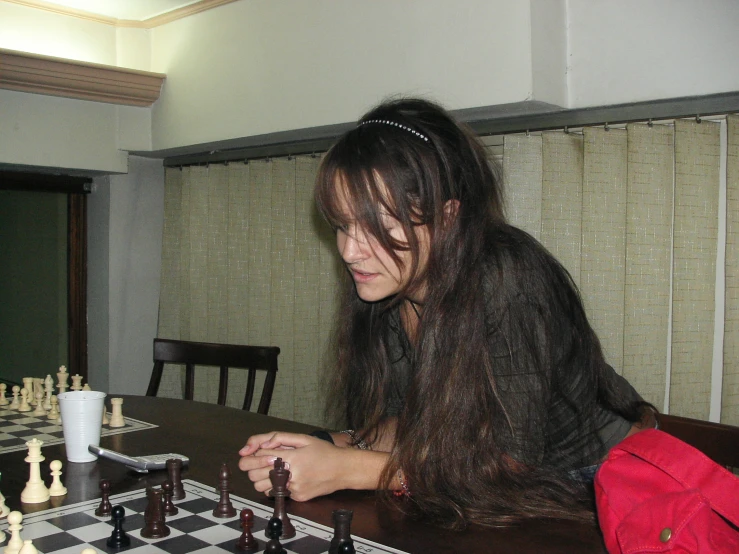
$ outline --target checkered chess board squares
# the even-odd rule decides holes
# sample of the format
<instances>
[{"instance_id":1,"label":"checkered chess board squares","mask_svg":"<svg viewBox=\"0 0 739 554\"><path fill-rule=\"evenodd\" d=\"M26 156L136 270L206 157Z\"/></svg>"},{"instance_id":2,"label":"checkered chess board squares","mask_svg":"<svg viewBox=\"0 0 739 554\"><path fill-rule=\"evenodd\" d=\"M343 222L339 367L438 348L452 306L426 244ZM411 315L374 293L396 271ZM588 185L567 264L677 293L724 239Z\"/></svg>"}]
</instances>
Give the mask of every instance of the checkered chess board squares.
<instances>
[{"instance_id":1,"label":"checkered chess board squares","mask_svg":"<svg viewBox=\"0 0 739 554\"><path fill-rule=\"evenodd\" d=\"M110 496L111 504L125 508L124 529L132 541L129 547L118 549L108 548L106 543L113 529L110 517L101 518L93 514L100 500L94 500L26 515L22 521L21 539L32 539L35 547L43 554L79 554L85 548L93 548L97 551L112 554L122 552L134 554L220 554L234 552L234 545L241 535L239 513L242 508L252 508L255 517L252 531L260 546L259 551L263 551L268 540L264 532L272 514L268 507L231 495L231 500L238 513L234 518L216 518L211 514L219 499L214 489L190 480L183 480L187 498L175 502L179 510L177 515L165 517L171 532L169 536L161 539L148 539L140 536L147 501L144 490ZM297 532L296 537L281 542L287 554L327 554L333 532L330 528L293 516L291 520ZM353 536L355 551L367 554L405 554L400 551ZM7 519L0 523L0 529L7 530Z\"/></svg>"},{"instance_id":2,"label":"checkered chess board squares","mask_svg":"<svg viewBox=\"0 0 739 554\"><path fill-rule=\"evenodd\" d=\"M15 410L0 409L0 454L27 449L26 442L34 438L43 441L45 446L64 443L62 425L45 417L34 417L31 412L19 412ZM136 431L158 427L157 425L130 418L124 416L125 427L112 428L107 425L102 426L101 436L111 435Z\"/></svg>"}]
</instances>

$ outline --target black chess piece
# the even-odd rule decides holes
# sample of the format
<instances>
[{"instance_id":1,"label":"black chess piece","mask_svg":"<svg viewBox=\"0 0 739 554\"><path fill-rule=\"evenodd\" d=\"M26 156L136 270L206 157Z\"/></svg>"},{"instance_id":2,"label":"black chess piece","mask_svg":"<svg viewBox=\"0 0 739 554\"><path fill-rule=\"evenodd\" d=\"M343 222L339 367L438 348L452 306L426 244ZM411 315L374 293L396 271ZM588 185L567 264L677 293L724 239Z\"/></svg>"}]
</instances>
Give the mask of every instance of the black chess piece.
<instances>
[{"instance_id":1,"label":"black chess piece","mask_svg":"<svg viewBox=\"0 0 739 554\"><path fill-rule=\"evenodd\" d=\"M111 485L110 481L107 479L101 479L99 485L101 492L101 501L98 507L95 511L95 515L101 517L105 517L111 515L112 511L112 506L109 500Z\"/></svg>"},{"instance_id":2,"label":"black chess piece","mask_svg":"<svg viewBox=\"0 0 739 554\"><path fill-rule=\"evenodd\" d=\"M172 500L181 500L186 498L186 494L182 483L181 476L182 460L178 459L170 459L166 461L166 466L169 480L173 483L173 493Z\"/></svg>"},{"instance_id":3,"label":"black chess piece","mask_svg":"<svg viewBox=\"0 0 739 554\"><path fill-rule=\"evenodd\" d=\"M112 518L111 520L114 526L111 536L107 539L106 544L109 547L116 549L126 547L130 545L130 538L123 529L123 524L125 517L125 509L121 506L112 507Z\"/></svg>"},{"instance_id":4,"label":"black chess piece","mask_svg":"<svg viewBox=\"0 0 739 554\"><path fill-rule=\"evenodd\" d=\"M148 503L144 515L145 525L140 532L141 536L147 538L162 538L168 536L171 532L165 523L164 517L162 491L159 489L147 489L147 495Z\"/></svg>"},{"instance_id":5,"label":"black chess piece","mask_svg":"<svg viewBox=\"0 0 739 554\"><path fill-rule=\"evenodd\" d=\"M282 546L279 540L282 533L282 523L278 517L272 517L269 521L265 532L269 540L264 551L264 554L286 554L286 550L282 548Z\"/></svg>"},{"instance_id":6,"label":"black chess piece","mask_svg":"<svg viewBox=\"0 0 739 554\"><path fill-rule=\"evenodd\" d=\"M291 473L286 469L283 459L278 457L274 462L274 468L269 472L269 476L272 487L270 494L275 500L275 504L273 516L279 518L282 523L282 539L289 539L296 536L296 531L287 514L284 500L290 496L290 492L287 488L287 483Z\"/></svg>"},{"instance_id":7,"label":"black chess piece","mask_svg":"<svg viewBox=\"0 0 739 554\"><path fill-rule=\"evenodd\" d=\"M230 483L230 471L227 464L223 462L219 474L219 485L217 490L220 494L219 502L218 503L212 514L214 517L225 518L236 516L236 510L231 503L229 495Z\"/></svg>"},{"instance_id":8,"label":"black chess piece","mask_svg":"<svg viewBox=\"0 0 739 554\"><path fill-rule=\"evenodd\" d=\"M240 511L240 521L242 529L242 534L236 544L236 549L242 552L254 553L260 548L258 542L253 536L251 530L254 524L253 521L254 517L252 509L245 508Z\"/></svg>"},{"instance_id":9,"label":"black chess piece","mask_svg":"<svg viewBox=\"0 0 739 554\"><path fill-rule=\"evenodd\" d=\"M337 554L350 552L354 552L353 540L351 538L351 533L350 528L353 515L353 510L340 509L332 511L332 517L334 525L334 535L329 546L328 554Z\"/></svg>"},{"instance_id":10,"label":"black chess piece","mask_svg":"<svg viewBox=\"0 0 739 554\"><path fill-rule=\"evenodd\" d=\"M163 492L164 502L163 511L166 516L170 516L175 515L179 512L179 510L172 500L173 494L173 483L169 480L165 480L161 485Z\"/></svg>"},{"instance_id":11,"label":"black chess piece","mask_svg":"<svg viewBox=\"0 0 739 554\"><path fill-rule=\"evenodd\" d=\"M350 542L345 542L338 546L338 554L356 554L355 547L354 549L353 541L348 541Z\"/></svg>"}]
</instances>

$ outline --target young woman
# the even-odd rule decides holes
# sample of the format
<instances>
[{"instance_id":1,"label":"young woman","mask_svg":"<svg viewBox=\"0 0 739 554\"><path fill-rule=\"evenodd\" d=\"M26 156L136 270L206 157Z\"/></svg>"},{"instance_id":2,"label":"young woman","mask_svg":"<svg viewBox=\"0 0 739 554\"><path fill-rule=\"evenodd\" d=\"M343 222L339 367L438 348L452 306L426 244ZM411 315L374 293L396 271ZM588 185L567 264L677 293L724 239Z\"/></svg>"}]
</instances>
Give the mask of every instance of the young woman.
<instances>
[{"instance_id":1,"label":"young woman","mask_svg":"<svg viewBox=\"0 0 739 554\"><path fill-rule=\"evenodd\" d=\"M240 469L247 471L258 492L270 489L268 471L278 454L290 465L292 499L305 500L341 489L394 490L407 501L385 498L405 510L454 528L469 524L500 525L531 517L593 518L584 485L611 447L639 428L641 397L605 362L599 342L588 322L579 295L567 271L531 236L507 224L503 212L501 184L477 138L439 106L421 99L389 101L369 112L325 156L318 175L315 195L318 208L335 230L338 249L347 269L339 326L337 403L351 430L319 437L276 432L251 437L241 451Z\"/></svg>"}]
</instances>

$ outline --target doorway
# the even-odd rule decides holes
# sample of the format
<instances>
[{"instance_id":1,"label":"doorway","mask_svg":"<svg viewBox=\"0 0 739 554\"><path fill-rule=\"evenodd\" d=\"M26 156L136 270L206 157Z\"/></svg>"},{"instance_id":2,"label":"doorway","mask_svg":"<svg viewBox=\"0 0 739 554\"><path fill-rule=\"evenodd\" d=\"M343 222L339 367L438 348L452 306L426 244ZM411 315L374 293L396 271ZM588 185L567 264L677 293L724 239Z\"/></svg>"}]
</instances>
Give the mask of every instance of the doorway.
<instances>
[{"instance_id":1,"label":"doorway","mask_svg":"<svg viewBox=\"0 0 739 554\"><path fill-rule=\"evenodd\" d=\"M87 382L86 273L86 194L91 190L91 179L87 178L17 172L0 171L0 287L0 379L10 385L20 384L23 377L44 377L50 373L55 380L59 365L66 365L70 374L79 374Z\"/></svg>"}]
</instances>

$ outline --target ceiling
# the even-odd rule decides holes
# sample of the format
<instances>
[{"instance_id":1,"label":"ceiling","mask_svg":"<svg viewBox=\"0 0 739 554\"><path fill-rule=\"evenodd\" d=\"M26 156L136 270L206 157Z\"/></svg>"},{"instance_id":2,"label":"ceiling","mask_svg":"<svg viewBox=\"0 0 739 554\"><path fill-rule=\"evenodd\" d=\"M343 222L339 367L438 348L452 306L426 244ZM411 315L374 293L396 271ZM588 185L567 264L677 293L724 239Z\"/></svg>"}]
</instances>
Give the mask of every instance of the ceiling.
<instances>
[{"instance_id":1,"label":"ceiling","mask_svg":"<svg viewBox=\"0 0 739 554\"><path fill-rule=\"evenodd\" d=\"M126 20L143 21L152 17L164 14L179 8L203 2L201 0L44 0L44 4L51 4L117 19Z\"/></svg>"}]
</instances>

